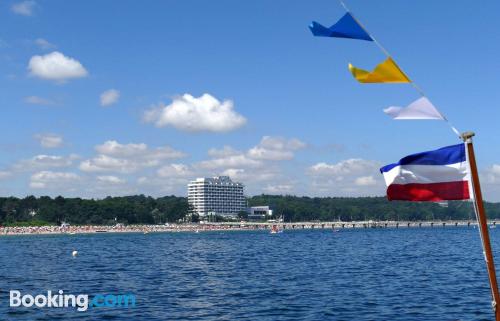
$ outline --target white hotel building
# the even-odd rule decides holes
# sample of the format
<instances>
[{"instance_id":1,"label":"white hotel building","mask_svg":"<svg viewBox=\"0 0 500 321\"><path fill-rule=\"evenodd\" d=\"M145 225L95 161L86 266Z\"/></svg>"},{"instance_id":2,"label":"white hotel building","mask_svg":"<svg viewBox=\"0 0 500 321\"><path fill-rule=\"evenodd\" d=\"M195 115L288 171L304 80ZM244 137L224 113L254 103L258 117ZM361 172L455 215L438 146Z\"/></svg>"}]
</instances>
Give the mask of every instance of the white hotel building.
<instances>
[{"instance_id":1,"label":"white hotel building","mask_svg":"<svg viewBox=\"0 0 500 321\"><path fill-rule=\"evenodd\" d=\"M193 211L201 216L206 216L210 214L235 217L240 211L245 211L247 206L246 199L244 195L244 185L238 182L234 182L227 176L220 176L211 178L198 178L192 181L188 185L188 202L191 206Z\"/></svg>"}]
</instances>

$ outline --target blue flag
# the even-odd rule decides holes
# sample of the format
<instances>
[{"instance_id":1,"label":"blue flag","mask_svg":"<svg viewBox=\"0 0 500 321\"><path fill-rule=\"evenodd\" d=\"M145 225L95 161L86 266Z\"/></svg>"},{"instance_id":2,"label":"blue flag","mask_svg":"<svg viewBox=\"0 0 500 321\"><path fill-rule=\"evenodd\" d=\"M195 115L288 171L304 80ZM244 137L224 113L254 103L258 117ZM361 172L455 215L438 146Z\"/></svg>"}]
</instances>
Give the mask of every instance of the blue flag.
<instances>
[{"instance_id":1,"label":"blue flag","mask_svg":"<svg viewBox=\"0 0 500 321\"><path fill-rule=\"evenodd\" d=\"M349 12L348 12L335 24L328 28L325 27L317 22L313 21L309 27L312 32L314 36L330 37L334 37L356 39L371 41L374 41L369 35L356 21Z\"/></svg>"}]
</instances>

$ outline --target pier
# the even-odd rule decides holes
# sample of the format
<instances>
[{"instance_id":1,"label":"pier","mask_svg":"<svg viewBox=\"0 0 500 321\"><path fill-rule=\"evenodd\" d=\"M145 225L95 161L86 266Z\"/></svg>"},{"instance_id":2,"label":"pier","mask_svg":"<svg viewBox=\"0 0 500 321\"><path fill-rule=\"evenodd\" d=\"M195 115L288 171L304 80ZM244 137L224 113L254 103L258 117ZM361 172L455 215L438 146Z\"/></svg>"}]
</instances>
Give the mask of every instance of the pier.
<instances>
[{"instance_id":1,"label":"pier","mask_svg":"<svg viewBox=\"0 0 500 321\"><path fill-rule=\"evenodd\" d=\"M472 227L477 226L477 222L470 220L429 221L378 221L371 220L367 221L356 221L344 222L340 221L330 222L273 222L242 222L238 223L232 222L205 223L201 225L207 225L234 228L239 228L270 229L274 225L281 229L289 229L293 230L302 229L353 229L376 228L436 228L459 227ZM496 227L497 220L490 220L487 224L493 227Z\"/></svg>"}]
</instances>

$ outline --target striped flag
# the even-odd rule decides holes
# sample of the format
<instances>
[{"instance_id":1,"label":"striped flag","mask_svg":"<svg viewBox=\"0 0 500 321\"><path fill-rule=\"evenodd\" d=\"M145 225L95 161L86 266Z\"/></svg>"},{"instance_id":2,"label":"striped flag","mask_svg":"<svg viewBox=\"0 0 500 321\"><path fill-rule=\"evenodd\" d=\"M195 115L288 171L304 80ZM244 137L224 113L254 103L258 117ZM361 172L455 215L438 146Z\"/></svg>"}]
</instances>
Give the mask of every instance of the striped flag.
<instances>
[{"instance_id":1,"label":"striped flag","mask_svg":"<svg viewBox=\"0 0 500 321\"><path fill-rule=\"evenodd\" d=\"M384 166L380 170L384 177L387 187L387 196L389 200L422 201L460 200L473 198L470 170L465 144L458 144L431 151L419 153L407 156L403 158L398 162Z\"/></svg>"}]
</instances>

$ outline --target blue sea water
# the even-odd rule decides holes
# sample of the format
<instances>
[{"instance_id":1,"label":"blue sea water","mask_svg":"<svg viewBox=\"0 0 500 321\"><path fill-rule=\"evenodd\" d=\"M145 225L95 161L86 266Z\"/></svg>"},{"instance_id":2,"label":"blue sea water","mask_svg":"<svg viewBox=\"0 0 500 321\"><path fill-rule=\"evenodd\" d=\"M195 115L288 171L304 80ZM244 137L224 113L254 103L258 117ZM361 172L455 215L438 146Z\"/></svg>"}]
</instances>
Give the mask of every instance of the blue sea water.
<instances>
[{"instance_id":1,"label":"blue sea water","mask_svg":"<svg viewBox=\"0 0 500 321\"><path fill-rule=\"evenodd\" d=\"M185 233L113 234L42 236L0 236L0 320L319 320L493 320L489 286L477 228L445 228L375 229L343 230L334 233L331 229L291 231L273 235L263 231ZM137 299L135 308L93 308L81 313L74 308L9 308L9 290L18 290L23 293L40 294L61 289L72 294L133 293ZM492 246L500 264L500 230L491 230ZM76 258L70 254L75 248L80 252Z\"/></svg>"}]
</instances>

